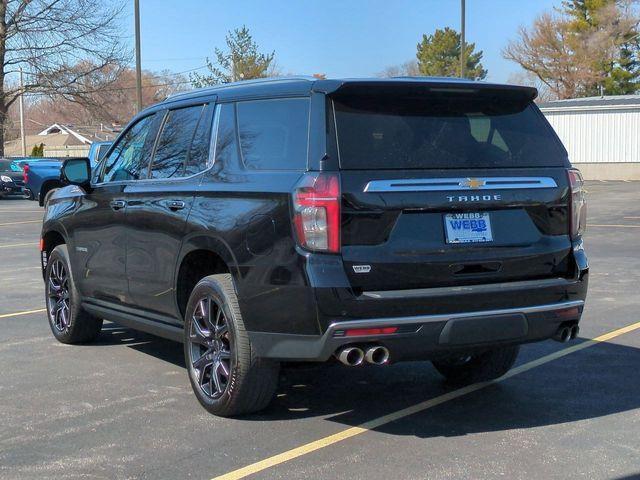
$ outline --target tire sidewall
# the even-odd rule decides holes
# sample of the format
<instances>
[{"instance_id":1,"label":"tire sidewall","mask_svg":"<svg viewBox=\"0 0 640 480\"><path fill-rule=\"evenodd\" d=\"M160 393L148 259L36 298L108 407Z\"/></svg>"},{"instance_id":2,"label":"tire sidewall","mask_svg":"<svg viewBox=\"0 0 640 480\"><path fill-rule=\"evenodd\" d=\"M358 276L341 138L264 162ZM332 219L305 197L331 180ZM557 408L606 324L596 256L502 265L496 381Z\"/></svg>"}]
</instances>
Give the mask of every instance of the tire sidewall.
<instances>
[{"instance_id":1,"label":"tire sidewall","mask_svg":"<svg viewBox=\"0 0 640 480\"><path fill-rule=\"evenodd\" d=\"M233 312L229 307L229 302L222 286L215 280L208 277L198 282L191 295L185 312L184 345L185 360L189 378L194 392L200 403L209 410L225 409L233 400L233 395L238 383L239 366L245 359L239 358L237 322ZM207 396L201 389L195 376L195 372L191 364L189 335L193 314L198 303L204 296L209 296L221 307L226 318L228 331L230 337L231 355L229 383L223 395L216 399Z\"/></svg>"}]
</instances>

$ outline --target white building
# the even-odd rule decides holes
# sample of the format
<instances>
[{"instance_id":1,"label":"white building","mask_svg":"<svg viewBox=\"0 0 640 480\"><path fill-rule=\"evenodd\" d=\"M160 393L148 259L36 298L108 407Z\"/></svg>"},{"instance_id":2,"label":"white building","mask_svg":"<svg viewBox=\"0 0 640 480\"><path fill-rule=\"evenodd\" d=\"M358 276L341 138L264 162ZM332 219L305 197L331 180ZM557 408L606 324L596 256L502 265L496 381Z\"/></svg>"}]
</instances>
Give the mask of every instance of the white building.
<instances>
[{"instance_id":1,"label":"white building","mask_svg":"<svg viewBox=\"0 0 640 480\"><path fill-rule=\"evenodd\" d=\"M593 97L556 101L539 104L540 108L555 130L569 152L570 161L581 170L586 179L613 180L640 180L640 95Z\"/></svg>"}]
</instances>

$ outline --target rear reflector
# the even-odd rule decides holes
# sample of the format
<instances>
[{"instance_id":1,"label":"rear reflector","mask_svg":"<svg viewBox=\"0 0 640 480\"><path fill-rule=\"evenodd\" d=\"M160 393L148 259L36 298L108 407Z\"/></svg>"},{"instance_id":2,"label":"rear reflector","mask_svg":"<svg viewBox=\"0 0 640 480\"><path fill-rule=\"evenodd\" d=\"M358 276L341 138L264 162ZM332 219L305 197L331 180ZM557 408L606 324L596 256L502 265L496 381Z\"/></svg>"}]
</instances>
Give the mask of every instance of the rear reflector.
<instances>
[{"instance_id":1,"label":"rear reflector","mask_svg":"<svg viewBox=\"0 0 640 480\"><path fill-rule=\"evenodd\" d=\"M45 245L44 240L42 237L39 242L39 248L41 252L45 250Z\"/></svg>"},{"instance_id":2,"label":"rear reflector","mask_svg":"<svg viewBox=\"0 0 640 480\"><path fill-rule=\"evenodd\" d=\"M345 336L360 336L383 335L397 333L398 327L383 327L381 328L376 328L354 329L349 329L345 331Z\"/></svg>"},{"instance_id":3,"label":"rear reflector","mask_svg":"<svg viewBox=\"0 0 640 480\"><path fill-rule=\"evenodd\" d=\"M579 317L580 315L580 311L579 307L573 307L568 309L560 310L554 312L556 318L561 319L575 319Z\"/></svg>"}]
</instances>

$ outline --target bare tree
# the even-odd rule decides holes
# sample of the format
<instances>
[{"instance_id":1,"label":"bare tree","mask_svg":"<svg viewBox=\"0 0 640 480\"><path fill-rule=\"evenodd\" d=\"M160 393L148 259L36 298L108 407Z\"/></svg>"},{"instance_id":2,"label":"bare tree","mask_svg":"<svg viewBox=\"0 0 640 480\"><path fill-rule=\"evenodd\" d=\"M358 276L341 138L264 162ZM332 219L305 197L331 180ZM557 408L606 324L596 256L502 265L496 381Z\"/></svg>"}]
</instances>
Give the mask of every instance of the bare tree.
<instances>
[{"instance_id":1,"label":"bare tree","mask_svg":"<svg viewBox=\"0 0 640 480\"><path fill-rule=\"evenodd\" d=\"M393 77L408 76L419 76L420 74L417 60L410 60L402 64L390 66L386 68L382 71L377 74L378 77L389 78Z\"/></svg>"},{"instance_id":2,"label":"bare tree","mask_svg":"<svg viewBox=\"0 0 640 480\"><path fill-rule=\"evenodd\" d=\"M592 16L590 22L577 22L568 10L542 14L535 19L531 28L520 27L517 39L511 41L503 51L503 56L518 63L525 71L530 72L548 87L552 95L562 99L596 94L602 86L609 93L632 93L638 89L640 72L637 67L638 59L638 24L640 20L630 0L608 0L596 8L590 6Z\"/></svg>"},{"instance_id":3,"label":"bare tree","mask_svg":"<svg viewBox=\"0 0 640 480\"><path fill-rule=\"evenodd\" d=\"M108 2L89 0L0 0L0 156L4 153L4 126L9 108L17 99L21 93L18 83L13 79L21 67L25 72L24 93L57 95L72 94L83 91L87 86L84 80L109 66L123 65L129 57L129 51L120 43L119 16L122 9L121 5ZM111 82L115 78L102 76L103 85Z\"/></svg>"},{"instance_id":4,"label":"bare tree","mask_svg":"<svg viewBox=\"0 0 640 480\"><path fill-rule=\"evenodd\" d=\"M536 98L536 102L546 102L556 100L559 98L534 74L527 71L521 70L521 71L513 73L507 78L507 83L515 85L520 85L533 87L538 90L538 95Z\"/></svg>"}]
</instances>

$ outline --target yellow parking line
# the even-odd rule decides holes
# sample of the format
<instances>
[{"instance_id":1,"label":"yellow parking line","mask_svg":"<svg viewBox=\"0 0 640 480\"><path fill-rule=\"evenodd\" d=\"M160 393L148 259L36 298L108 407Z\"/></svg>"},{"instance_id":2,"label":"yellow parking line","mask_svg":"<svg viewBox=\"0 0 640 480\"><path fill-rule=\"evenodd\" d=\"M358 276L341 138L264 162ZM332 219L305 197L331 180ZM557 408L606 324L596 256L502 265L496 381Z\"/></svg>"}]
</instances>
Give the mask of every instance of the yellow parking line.
<instances>
[{"instance_id":1,"label":"yellow parking line","mask_svg":"<svg viewBox=\"0 0 640 480\"><path fill-rule=\"evenodd\" d=\"M12 317L25 315L37 313L41 313L46 311L47 310L43 308L41 309L31 310L4 314L0 314L0 319L4 318L8 318Z\"/></svg>"},{"instance_id":2,"label":"yellow parking line","mask_svg":"<svg viewBox=\"0 0 640 480\"><path fill-rule=\"evenodd\" d=\"M610 224L588 224L588 227L600 227L621 228L640 228L640 225L630 225Z\"/></svg>"},{"instance_id":3,"label":"yellow parking line","mask_svg":"<svg viewBox=\"0 0 640 480\"><path fill-rule=\"evenodd\" d=\"M9 213L42 213L44 212L44 208L40 210L18 210L14 208L0 208L0 213L4 212Z\"/></svg>"},{"instance_id":4,"label":"yellow parking line","mask_svg":"<svg viewBox=\"0 0 640 480\"><path fill-rule=\"evenodd\" d=\"M558 351L526 363L515 368L497 380L469 385L436 397L344 430L337 433L314 441L222 475L216 477L212 480L238 480L318 450L324 448L392 422L426 410L497 383L557 359L627 333L640 329L640 321L622 328L606 333L595 338Z\"/></svg>"},{"instance_id":5,"label":"yellow parking line","mask_svg":"<svg viewBox=\"0 0 640 480\"><path fill-rule=\"evenodd\" d=\"M40 223L42 223L42 220L34 220L32 221L24 221L14 222L4 223L0 223L0 226L6 226L23 224Z\"/></svg>"},{"instance_id":6,"label":"yellow parking line","mask_svg":"<svg viewBox=\"0 0 640 480\"><path fill-rule=\"evenodd\" d=\"M14 244L0 245L0 248L6 248L24 246L36 246L40 244L36 242L32 242L30 243L22 243Z\"/></svg>"}]
</instances>

